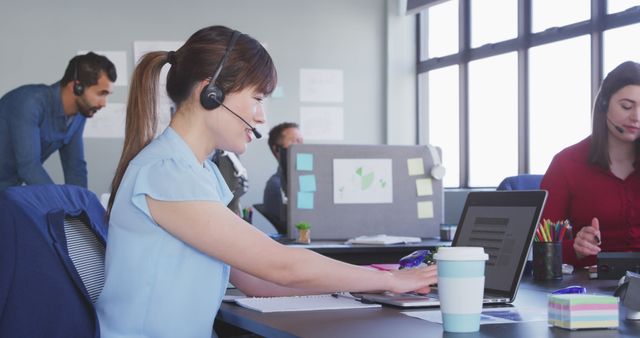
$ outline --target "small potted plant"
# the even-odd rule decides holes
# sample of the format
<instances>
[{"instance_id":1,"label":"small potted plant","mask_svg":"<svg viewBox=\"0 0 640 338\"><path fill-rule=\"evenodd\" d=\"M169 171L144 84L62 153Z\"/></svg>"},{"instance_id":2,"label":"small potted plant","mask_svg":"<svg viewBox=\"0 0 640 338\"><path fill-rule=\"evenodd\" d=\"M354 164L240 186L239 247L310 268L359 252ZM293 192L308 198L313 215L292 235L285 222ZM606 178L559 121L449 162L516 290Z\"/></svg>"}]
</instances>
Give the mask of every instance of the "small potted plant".
<instances>
[{"instance_id":1,"label":"small potted plant","mask_svg":"<svg viewBox=\"0 0 640 338\"><path fill-rule=\"evenodd\" d=\"M311 225L307 222L300 222L295 225L295 226L298 230L298 242L301 243L309 244L311 240L310 239L310 231Z\"/></svg>"}]
</instances>

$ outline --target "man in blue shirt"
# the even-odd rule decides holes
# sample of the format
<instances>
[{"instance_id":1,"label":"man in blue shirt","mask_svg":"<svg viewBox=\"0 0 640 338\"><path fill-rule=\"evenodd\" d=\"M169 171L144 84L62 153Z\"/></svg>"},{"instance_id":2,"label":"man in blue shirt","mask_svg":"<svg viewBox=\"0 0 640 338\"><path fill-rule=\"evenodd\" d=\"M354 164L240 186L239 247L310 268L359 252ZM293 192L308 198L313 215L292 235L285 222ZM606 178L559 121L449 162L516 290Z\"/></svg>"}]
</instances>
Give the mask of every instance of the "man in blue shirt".
<instances>
[{"instance_id":1,"label":"man in blue shirt","mask_svg":"<svg viewBox=\"0 0 640 338\"><path fill-rule=\"evenodd\" d=\"M96 112L107 104L107 96L112 93L112 87L117 77L115 67L106 57L90 52L84 55L78 55L71 59L61 80L51 85L37 84L21 86L5 94L0 100L0 191L12 186L27 184L47 184L54 183L43 167L44 162L54 151L59 151L66 184L72 184L87 188L87 167L84 158L83 141L82 136L86 118L92 117Z\"/></svg>"},{"instance_id":2,"label":"man in blue shirt","mask_svg":"<svg viewBox=\"0 0 640 338\"><path fill-rule=\"evenodd\" d=\"M277 172L270 177L266 184L263 196L263 202L266 214L269 219L276 223L274 225L280 234L286 232L286 211L284 206L286 203L286 197L285 192L282 187L282 180L286 180L281 163L283 163L281 157L282 149L286 149L292 144L300 144L304 143L303 137L297 124L292 122L286 122L277 125L270 130L269 135L268 144L274 156L279 163Z\"/></svg>"}]
</instances>

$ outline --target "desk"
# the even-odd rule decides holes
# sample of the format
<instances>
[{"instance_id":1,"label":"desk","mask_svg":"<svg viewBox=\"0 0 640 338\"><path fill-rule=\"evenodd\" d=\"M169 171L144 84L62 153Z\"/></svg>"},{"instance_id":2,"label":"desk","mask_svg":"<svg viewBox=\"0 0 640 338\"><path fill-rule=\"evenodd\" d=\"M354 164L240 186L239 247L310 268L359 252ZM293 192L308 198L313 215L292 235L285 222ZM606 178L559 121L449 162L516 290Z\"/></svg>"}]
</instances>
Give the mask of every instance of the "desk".
<instances>
[{"instance_id":1,"label":"desk","mask_svg":"<svg viewBox=\"0 0 640 338\"><path fill-rule=\"evenodd\" d=\"M320 338L335 337L399 338L410 337L462 337L466 338L477 337L581 337L598 338L621 337L640 337L640 322L628 321L624 319L625 313L621 307L619 330L598 330L572 331L548 326L547 322L531 322L481 325L480 331L476 333L462 334L444 333L441 325L403 315L399 311L407 311L391 307L351 310L327 311L312 311L293 313L260 313L232 304L223 303L218 314L218 319L230 324L266 337L316 337ZM535 282L529 277L524 278L514 303L515 309L522 307L535 307L546 312L547 300L547 292L561 287L578 284L586 286L589 292L611 294L615 288L616 281L606 280L589 280L586 271L578 271L575 275L567 276L561 281Z\"/></svg>"},{"instance_id":2,"label":"desk","mask_svg":"<svg viewBox=\"0 0 640 338\"><path fill-rule=\"evenodd\" d=\"M450 246L451 242L434 239L424 239L421 243L416 243L389 245L380 245L344 244L344 241L314 241L310 244L297 244L284 242L287 246L305 248L337 260L353 264L364 265L374 263L397 263L400 258L411 253L416 250L431 249L441 246Z\"/></svg>"}]
</instances>

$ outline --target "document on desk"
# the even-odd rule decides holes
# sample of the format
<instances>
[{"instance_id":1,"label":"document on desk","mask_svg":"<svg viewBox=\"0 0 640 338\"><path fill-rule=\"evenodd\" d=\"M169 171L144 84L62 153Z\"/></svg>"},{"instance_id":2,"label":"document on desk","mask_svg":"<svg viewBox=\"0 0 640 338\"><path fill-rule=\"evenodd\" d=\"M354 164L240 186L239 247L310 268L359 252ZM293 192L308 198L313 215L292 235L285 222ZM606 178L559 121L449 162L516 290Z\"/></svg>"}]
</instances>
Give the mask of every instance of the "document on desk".
<instances>
[{"instance_id":1,"label":"document on desk","mask_svg":"<svg viewBox=\"0 0 640 338\"><path fill-rule=\"evenodd\" d=\"M366 304L354 299L339 297L334 297L331 295L312 295L310 296L269 297L251 297L239 299L235 299L235 302L241 306L264 313L269 312L313 311L318 310L332 310L349 309L372 308L382 307L380 304Z\"/></svg>"},{"instance_id":2,"label":"document on desk","mask_svg":"<svg viewBox=\"0 0 640 338\"><path fill-rule=\"evenodd\" d=\"M350 239L345 244L361 244L378 245L382 245L414 243L420 243L422 239L418 237L398 236L391 236L383 234L378 235L370 236L361 236Z\"/></svg>"},{"instance_id":3,"label":"document on desk","mask_svg":"<svg viewBox=\"0 0 640 338\"><path fill-rule=\"evenodd\" d=\"M540 321L547 321L547 315L546 311L540 311L540 309L523 307L515 308L508 307L504 308L499 308L483 309L480 321L480 325L489 324L495 324L521 322ZM401 312L402 314L428 321L442 324L442 320L441 311L433 310L429 311L421 311Z\"/></svg>"}]
</instances>

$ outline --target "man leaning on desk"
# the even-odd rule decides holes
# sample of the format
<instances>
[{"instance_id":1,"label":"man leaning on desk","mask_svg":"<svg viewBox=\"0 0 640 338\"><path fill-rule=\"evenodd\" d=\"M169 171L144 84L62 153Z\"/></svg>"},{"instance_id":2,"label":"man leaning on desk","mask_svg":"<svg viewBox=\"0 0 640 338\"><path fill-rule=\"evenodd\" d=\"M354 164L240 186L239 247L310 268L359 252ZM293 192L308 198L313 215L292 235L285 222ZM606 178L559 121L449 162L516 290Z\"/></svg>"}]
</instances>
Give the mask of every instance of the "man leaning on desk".
<instances>
[{"instance_id":1,"label":"man leaning on desk","mask_svg":"<svg viewBox=\"0 0 640 338\"><path fill-rule=\"evenodd\" d=\"M9 92L0 99L0 176L0 191L12 186L27 184L49 184L54 182L43 167L44 161L55 151L59 152L66 183L87 188L87 167L84 157L83 141L82 137L86 119L91 117L107 104L107 96L112 93L112 87L117 77L114 64L105 57L90 52L84 55L78 55L71 59L61 80L51 85L37 84L21 86Z\"/></svg>"}]
</instances>

